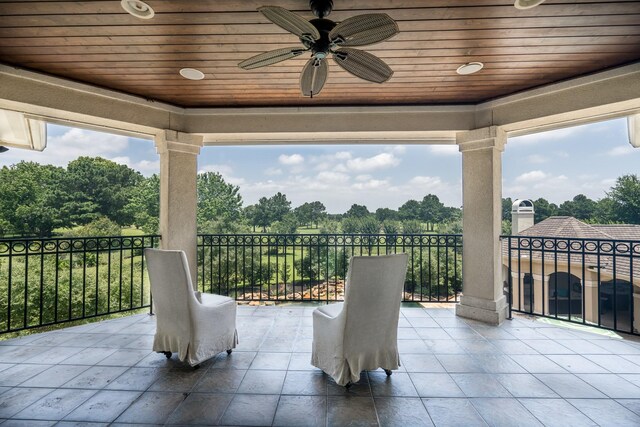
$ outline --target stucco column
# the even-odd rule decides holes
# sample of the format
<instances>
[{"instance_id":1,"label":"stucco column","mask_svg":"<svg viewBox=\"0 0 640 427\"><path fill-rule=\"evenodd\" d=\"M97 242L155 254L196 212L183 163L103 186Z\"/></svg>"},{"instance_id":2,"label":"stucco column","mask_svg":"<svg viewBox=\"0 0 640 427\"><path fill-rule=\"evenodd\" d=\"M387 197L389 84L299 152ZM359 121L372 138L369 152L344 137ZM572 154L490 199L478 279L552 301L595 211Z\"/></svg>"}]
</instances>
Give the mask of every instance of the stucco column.
<instances>
[{"instance_id":1,"label":"stucco column","mask_svg":"<svg viewBox=\"0 0 640 427\"><path fill-rule=\"evenodd\" d=\"M188 258L191 276L195 287L197 275L197 237L196 218L197 196L196 186L197 168L197 157L203 144L202 137L169 130L165 130L155 138L156 149L160 157L160 233L162 237L161 248L184 250Z\"/></svg>"},{"instance_id":2,"label":"stucco column","mask_svg":"<svg viewBox=\"0 0 640 427\"><path fill-rule=\"evenodd\" d=\"M499 128L493 126L457 134L457 143L462 154L463 194L463 294L456 308L456 315L463 317L470 318L493 324L499 324L507 317L507 299L503 296L501 250L499 237L501 232L501 185L502 171L501 158L506 138L505 133Z\"/></svg>"}]
</instances>

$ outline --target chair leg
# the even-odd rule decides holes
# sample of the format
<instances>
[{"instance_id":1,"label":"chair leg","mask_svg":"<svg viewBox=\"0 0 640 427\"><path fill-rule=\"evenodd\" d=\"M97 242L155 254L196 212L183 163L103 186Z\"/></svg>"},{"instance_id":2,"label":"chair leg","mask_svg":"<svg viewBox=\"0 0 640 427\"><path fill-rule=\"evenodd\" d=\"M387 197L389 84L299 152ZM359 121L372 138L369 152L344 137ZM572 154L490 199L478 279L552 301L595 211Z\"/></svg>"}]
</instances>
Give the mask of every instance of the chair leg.
<instances>
[{"instance_id":1,"label":"chair leg","mask_svg":"<svg viewBox=\"0 0 640 427\"><path fill-rule=\"evenodd\" d=\"M168 351L160 351L156 353L160 353L164 355L165 355L166 358L169 359L172 357L172 352Z\"/></svg>"},{"instance_id":2,"label":"chair leg","mask_svg":"<svg viewBox=\"0 0 640 427\"><path fill-rule=\"evenodd\" d=\"M392 375L392 371L388 369L384 369L385 372L387 376L391 376Z\"/></svg>"},{"instance_id":3,"label":"chair leg","mask_svg":"<svg viewBox=\"0 0 640 427\"><path fill-rule=\"evenodd\" d=\"M229 349L227 350L226 351L229 356L232 352L232 349Z\"/></svg>"},{"instance_id":4,"label":"chair leg","mask_svg":"<svg viewBox=\"0 0 640 427\"><path fill-rule=\"evenodd\" d=\"M349 390L353 384L352 382L349 382L344 386L346 390Z\"/></svg>"}]
</instances>

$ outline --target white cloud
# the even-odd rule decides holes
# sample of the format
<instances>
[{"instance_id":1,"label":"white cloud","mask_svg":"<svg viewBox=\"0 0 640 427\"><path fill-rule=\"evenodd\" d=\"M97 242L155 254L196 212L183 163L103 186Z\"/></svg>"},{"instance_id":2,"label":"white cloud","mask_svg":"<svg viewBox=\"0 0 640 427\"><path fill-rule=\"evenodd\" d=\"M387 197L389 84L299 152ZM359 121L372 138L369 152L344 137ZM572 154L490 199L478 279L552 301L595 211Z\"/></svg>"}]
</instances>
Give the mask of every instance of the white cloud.
<instances>
[{"instance_id":1,"label":"white cloud","mask_svg":"<svg viewBox=\"0 0 640 427\"><path fill-rule=\"evenodd\" d=\"M352 153L347 151L342 151L335 153L334 157L338 160L347 160L352 158Z\"/></svg>"},{"instance_id":2,"label":"white cloud","mask_svg":"<svg viewBox=\"0 0 640 427\"><path fill-rule=\"evenodd\" d=\"M350 180L350 176L344 173L327 171L323 171L318 174L316 178L322 183L333 184L340 184L348 182Z\"/></svg>"},{"instance_id":3,"label":"white cloud","mask_svg":"<svg viewBox=\"0 0 640 427\"><path fill-rule=\"evenodd\" d=\"M371 179L371 180L363 182L354 183L351 187L357 190L380 189L389 187L389 181L383 180Z\"/></svg>"},{"instance_id":4,"label":"white cloud","mask_svg":"<svg viewBox=\"0 0 640 427\"><path fill-rule=\"evenodd\" d=\"M346 166L349 170L357 172L363 172L389 168L396 166L400 163L400 160L391 153L382 153L372 157L366 158L359 157L357 158L351 159L346 162Z\"/></svg>"},{"instance_id":5,"label":"white cloud","mask_svg":"<svg viewBox=\"0 0 640 427\"><path fill-rule=\"evenodd\" d=\"M454 156L460 154L459 149L457 145L432 145L428 147L432 154L440 156Z\"/></svg>"},{"instance_id":6,"label":"white cloud","mask_svg":"<svg viewBox=\"0 0 640 427\"><path fill-rule=\"evenodd\" d=\"M264 172L265 175L270 176L275 176L282 175L283 173L282 169L274 167L268 167Z\"/></svg>"},{"instance_id":7,"label":"white cloud","mask_svg":"<svg viewBox=\"0 0 640 427\"><path fill-rule=\"evenodd\" d=\"M420 186L438 186L442 184L440 177L422 176L416 176L412 178L407 182L411 185Z\"/></svg>"},{"instance_id":8,"label":"white cloud","mask_svg":"<svg viewBox=\"0 0 640 427\"><path fill-rule=\"evenodd\" d=\"M606 152L610 156L624 156L633 153L635 149L629 144L625 144L627 145L618 146L613 148Z\"/></svg>"},{"instance_id":9,"label":"white cloud","mask_svg":"<svg viewBox=\"0 0 640 427\"><path fill-rule=\"evenodd\" d=\"M538 170L527 172L520 175L514 180L517 182L523 183L527 183L544 180L549 175L542 171Z\"/></svg>"},{"instance_id":10,"label":"white cloud","mask_svg":"<svg viewBox=\"0 0 640 427\"><path fill-rule=\"evenodd\" d=\"M371 180L373 177L371 175L367 174L360 174L362 175L357 175L355 178L355 180L361 182Z\"/></svg>"},{"instance_id":11,"label":"white cloud","mask_svg":"<svg viewBox=\"0 0 640 427\"><path fill-rule=\"evenodd\" d=\"M403 145L393 145L395 146L390 146L385 149L387 152L391 152L400 155L405 153L407 149L407 147Z\"/></svg>"},{"instance_id":12,"label":"white cloud","mask_svg":"<svg viewBox=\"0 0 640 427\"><path fill-rule=\"evenodd\" d=\"M290 166L299 165L303 163L304 162L304 158L302 155L298 154L294 154L290 155L283 154L278 157L278 159L281 164Z\"/></svg>"}]
</instances>

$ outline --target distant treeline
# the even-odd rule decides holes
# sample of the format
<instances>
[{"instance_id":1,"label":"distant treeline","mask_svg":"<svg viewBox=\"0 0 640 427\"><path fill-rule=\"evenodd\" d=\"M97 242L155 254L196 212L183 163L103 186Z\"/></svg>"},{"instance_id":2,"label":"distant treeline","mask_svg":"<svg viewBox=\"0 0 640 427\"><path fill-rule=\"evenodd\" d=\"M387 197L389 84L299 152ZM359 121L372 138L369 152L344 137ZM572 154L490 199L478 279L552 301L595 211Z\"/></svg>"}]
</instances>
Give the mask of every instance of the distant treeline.
<instances>
[{"instance_id":1,"label":"distant treeline","mask_svg":"<svg viewBox=\"0 0 640 427\"><path fill-rule=\"evenodd\" d=\"M23 162L0 169L0 236L50 236L55 233L79 236L106 235L119 235L121 227L134 226L148 233L158 233L159 201L159 176L145 177L129 167L98 157L80 157L65 168L31 162ZM380 208L372 212L364 205L353 204L344 214L329 214L321 201L309 201L293 209L285 194L279 192L270 197L262 197L256 204L244 207L239 187L228 183L217 172L207 172L197 176L198 201L197 212L198 232L203 233L271 232L280 233L294 233L302 226L316 228L319 232L370 233L417 233L430 231L461 233L461 208L445 206L434 194L428 194L421 200L409 200L397 209ZM627 175L619 178L605 198L595 201L581 194L557 206L541 198L534 201L537 222L551 215L570 215L585 221L640 223L640 184L636 175ZM503 218L510 221L511 198L503 199Z\"/></svg>"}]
</instances>

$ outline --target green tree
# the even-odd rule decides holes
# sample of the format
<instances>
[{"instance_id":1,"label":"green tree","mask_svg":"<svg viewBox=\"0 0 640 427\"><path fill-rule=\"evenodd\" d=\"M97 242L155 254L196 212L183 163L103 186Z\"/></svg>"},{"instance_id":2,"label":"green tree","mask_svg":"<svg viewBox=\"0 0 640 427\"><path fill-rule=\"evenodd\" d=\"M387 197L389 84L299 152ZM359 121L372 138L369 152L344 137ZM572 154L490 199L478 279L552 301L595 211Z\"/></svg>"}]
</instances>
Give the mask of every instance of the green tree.
<instances>
[{"instance_id":1,"label":"green tree","mask_svg":"<svg viewBox=\"0 0 640 427\"><path fill-rule=\"evenodd\" d=\"M68 164L63 186L68 198L64 209L70 220L76 224L86 224L100 216L106 217L122 226L134 223L132 212L124 209L131 199L138 184L143 178L141 174L125 165L121 165L109 160L97 157L86 157L82 156Z\"/></svg>"},{"instance_id":2,"label":"green tree","mask_svg":"<svg viewBox=\"0 0 640 427\"><path fill-rule=\"evenodd\" d=\"M398 212L392 209L386 208L378 208L375 212L376 219L380 222L383 222L391 220L394 221L398 219L399 217Z\"/></svg>"},{"instance_id":3,"label":"green tree","mask_svg":"<svg viewBox=\"0 0 640 427\"><path fill-rule=\"evenodd\" d=\"M617 218L618 208L617 204L611 197L605 197L597 201L593 219L598 223L608 223L615 222Z\"/></svg>"},{"instance_id":4,"label":"green tree","mask_svg":"<svg viewBox=\"0 0 640 427\"><path fill-rule=\"evenodd\" d=\"M408 220L402 222L402 227L404 235L405 234L421 234L422 232L422 227L421 223L417 220Z\"/></svg>"},{"instance_id":5,"label":"green tree","mask_svg":"<svg viewBox=\"0 0 640 427\"><path fill-rule=\"evenodd\" d=\"M370 215L368 208L364 205L353 204L350 208L345 214L345 216L349 217L358 218L362 218L367 216Z\"/></svg>"},{"instance_id":6,"label":"green tree","mask_svg":"<svg viewBox=\"0 0 640 427\"><path fill-rule=\"evenodd\" d=\"M323 203L319 201L315 201L310 203L311 207L311 222L315 224L317 229L320 222L327 216L326 209Z\"/></svg>"},{"instance_id":7,"label":"green tree","mask_svg":"<svg viewBox=\"0 0 640 427\"><path fill-rule=\"evenodd\" d=\"M310 203L307 202L299 206L294 209L294 213L296 217L298 222L302 225L310 225L312 222L312 208Z\"/></svg>"},{"instance_id":8,"label":"green tree","mask_svg":"<svg viewBox=\"0 0 640 427\"><path fill-rule=\"evenodd\" d=\"M274 222L271 227L273 233L280 234L295 234L297 230L298 224L297 217L292 213L288 213L279 221Z\"/></svg>"},{"instance_id":9,"label":"green tree","mask_svg":"<svg viewBox=\"0 0 640 427\"><path fill-rule=\"evenodd\" d=\"M125 208L129 215L133 217L133 225L141 229L146 233L151 234L155 234L159 232L159 176L155 174L148 178L145 178L137 184L129 202Z\"/></svg>"},{"instance_id":10,"label":"green tree","mask_svg":"<svg viewBox=\"0 0 640 427\"><path fill-rule=\"evenodd\" d=\"M596 207L596 202L582 194L578 194L570 201L565 201L560 205L558 210L560 215L572 216L578 219L585 220L591 219L594 215Z\"/></svg>"},{"instance_id":11,"label":"green tree","mask_svg":"<svg viewBox=\"0 0 640 427\"><path fill-rule=\"evenodd\" d=\"M608 196L612 199L616 206L616 219L622 222L636 224L640 224L640 181L637 175L633 174L631 175L625 175L618 178L608 194Z\"/></svg>"},{"instance_id":12,"label":"green tree","mask_svg":"<svg viewBox=\"0 0 640 427\"><path fill-rule=\"evenodd\" d=\"M270 222L281 221L291 210L291 202L287 200L286 195L279 192L267 200L270 211Z\"/></svg>"},{"instance_id":13,"label":"green tree","mask_svg":"<svg viewBox=\"0 0 640 427\"><path fill-rule=\"evenodd\" d=\"M511 211L513 202L511 198L507 197L508 198L502 198L502 220L511 220Z\"/></svg>"},{"instance_id":14,"label":"green tree","mask_svg":"<svg viewBox=\"0 0 640 427\"><path fill-rule=\"evenodd\" d=\"M431 223L437 223L442 221L443 217L444 205L437 196L432 194L427 194L420 203L420 219L426 222Z\"/></svg>"},{"instance_id":15,"label":"green tree","mask_svg":"<svg viewBox=\"0 0 640 427\"><path fill-rule=\"evenodd\" d=\"M239 187L225 182L223 178L219 173L213 172L207 172L197 176L197 217L199 225L212 221L226 223L238 221L241 215L242 209L242 198L239 192Z\"/></svg>"},{"instance_id":16,"label":"green tree","mask_svg":"<svg viewBox=\"0 0 640 427\"><path fill-rule=\"evenodd\" d=\"M13 166L0 168L0 217L6 232L16 234L46 236L50 236L54 228L69 224L67 218L61 211L61 204L64 200L65 192L59 187L65 176L65 169L48 165L42 165L32 162L21 162Z\"/></svg>"},{"instance_id":17,"label":"green tree","mask_svg":"<svg viewBox=\"0 0 640 427\"><path fill-rule=\"evenodd\" d=\"M419 202L413 199L406 202L398 209L398 213L399 217L402 221L413 220L420 220L420 214L421 206Z\"/></svg>"},{"instance_id":18,"label":"green tree","mask_svg":"<svg viewBox=\"0 0 640 427\"><path fill-rule=\"evenodd\" d=\"M534 206L534 218L535 224L551 216L554 216L558 214L558 206L555 204L550 202L543 198L539 198L533 202ZM510 219L510 217L506 219Z\"/></svg>"}]
</instances>

